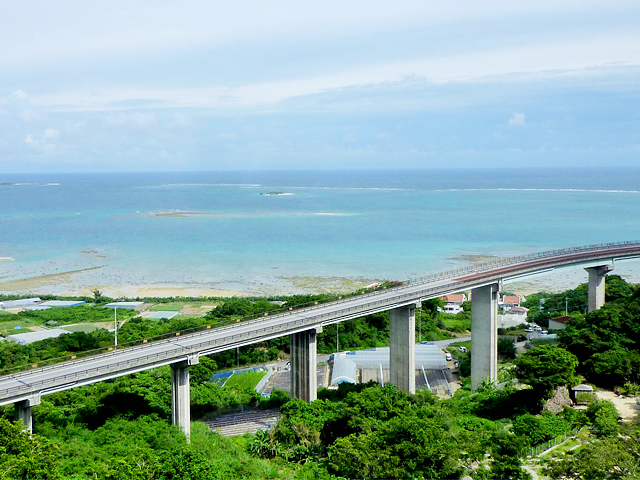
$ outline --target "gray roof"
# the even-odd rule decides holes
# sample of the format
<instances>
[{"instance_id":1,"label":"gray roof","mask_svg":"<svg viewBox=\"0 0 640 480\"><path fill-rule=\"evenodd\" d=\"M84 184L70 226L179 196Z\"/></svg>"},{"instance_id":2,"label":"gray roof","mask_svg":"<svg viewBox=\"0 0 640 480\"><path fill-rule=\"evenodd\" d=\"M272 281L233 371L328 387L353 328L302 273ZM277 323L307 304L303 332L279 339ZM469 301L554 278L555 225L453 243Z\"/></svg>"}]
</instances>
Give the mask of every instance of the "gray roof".
<instances>
[{"instance_id":1,"label":"gray roof","mask_svg":"<svg viewBox=\"0 0 640 480\"><path fill-rule=\"evenodd\" d=\"M346 354L340 354L335 356L331 380L331 385L337 385L341 383L357 383L357 372L356 363L352 360L348 359Z\"/></svg>"},{"instance_id":2,"label":"gray roof","mask_svg":"<svg viewBox=\"0 0 640 480\"><path fill-rule=\"evenodd\" d=\"M580 391L589 392L593 392L593 388L589 385L584 384L580 384L573 387L572 388L573 391Z\"/></svg>"},{"instance_id":3,"label":"gray roof","mask_svg":"<svg viewBox=\"0 0 640 480\"><path fill-rule=\"evenodd\" d=\"M179 315L179 312L175 311L157 311L148 316L147 318L158 319L169 319L173 318L178 315Z\"/></svg>"},{"instance_id":4,"label":"gray roof","mask_svg":"<svg viewBox=\"0 0 640 480\"><path fill-rule=\"evenodd\" d=\"M38 341L50 338L56 338L63 334L67 334L72 332L63 329L57 328L40 331L27 333L9 335L7 338L18 343L25 344L29 344Z\"/></svg>"},{"instance_id":5,"label":"gray roof","mask_svg":"<svg viewBox=\"0 0 640 480\"><path fill-rule=\"evenodd\" d=\"M53 300L49 300L51 301L44 302L41 304L42 306L55 307L71 307L81 305L87 303L84 301L73 301Z\"/></svg>"},{"instance_id":6,"label":"gray roof","mask_svg":"<svg viewBox=\"0 0 640 480\"><path fill-rule=\"evenodd\" d=\"M351 352L347 354L348 358L353 361L359 368L379 368L380 364L384 369L389 368L389 347L383 347L375 349L363 350ZM439 369L446 368L447 365L445 357L440 348L433 344L419 344L415 346L415 359L416 369L423 365L425 369Z\"/></svg>"},{"instance_id":7,"label":"gray roof","mask_svg":"<svg viewBox=\"0 0 640 480\"><path fill-rule=\"evenodd\" d=\"M121 302L116 302L110 303L105 305L105 307L112 308L116 308L133 309L144 304L144 302L127 302L123 301Z\"/></svg>"},{"instance_id":8,"label":"gray roof","mask_svg":"<svg viewBox=\"0 0 640 480\"><path fill-rule=\"evenodd\" d=\"M8 309L22 307L39 303L42 300L39 298L28 298L30 299L9 300L1 302L0 303L3 307L3 308Z\"/></svg>"}]
</instances>

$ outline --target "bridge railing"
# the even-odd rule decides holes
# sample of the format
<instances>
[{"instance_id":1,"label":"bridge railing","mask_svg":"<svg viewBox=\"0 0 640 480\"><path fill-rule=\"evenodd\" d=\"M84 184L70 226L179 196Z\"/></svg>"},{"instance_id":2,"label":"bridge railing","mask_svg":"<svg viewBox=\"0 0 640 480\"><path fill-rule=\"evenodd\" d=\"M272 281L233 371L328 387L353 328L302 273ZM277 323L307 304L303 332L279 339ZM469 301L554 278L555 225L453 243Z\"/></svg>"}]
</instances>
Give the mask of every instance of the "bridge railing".
<instances>
[{"instance_id":1,"label":"bridge railing","mask_svg":"<svg viewBox=\"0 0 640 480\"><path fill-rule=\"evenodd\" d=\"M117 371L127 371L142 365L149 365L167 359L179 359L208 349L227 346L247 340L258 340L271 334L282 332L295 331L300 327L316 325L324 320L332 319L338 316L344 316L369 311L373 308L397 304L407 300L415 299L416 293L412 292L398 295L392 297L317 315L297 318L282 323L205 341L189 346L174 345L175 348L169 348L158 352L104 365L92 367L61 375L56 375L20 386L12 387L0 390L0 399L20 394L46 390L49 386L53 387L92 377L97 377ZM420 292L420 295L427 295L431 292L440 291L447 288L462 288L474 281L467 282L454 282L449 285L428 288ZM60 364L5 377L3 379L14 378L29 375L44 373L60 367ZM114 351L106 355L88 357L81 359L79 363L99 362L118 353ZM153 346L158 347L186 339L178 337L167 343L156 342ZM126 350L128 354L150 345L133 347ZM220 328L216 333L238 324ZM65 367L78 364L75 362L68 362ZM195 335L189 337L192 341Z\"/></svg>"},{"instance_id":2,"label":"bridge railing","mask_svg":"<svg viewBox=\"0 0 640 480\"><path fill-rule=\"evenodd\" d=\"M467 274L472 274L494 269L498 267L506 266L533 261L546 258L561 256L565 255L627 246L640 245L640 241L633 241L604 243L558 249L518 256L501 258L491 261L487 261L473 264L465 267L437 272L421 277L415 278L408 280L408 285L413 285L432 282L438 280L455 277Z\"/></svg>"},{"instance_id":3,"label":"bridge railing","mask_svg":"<svg viewBox=\"0 0 640 480\"><path fill-rule=\"evenodd\" d=\"M394 291L400 291L408 287L459 276L466 274L478 273L500 267L573 253L581 253L624 246L640 245L640 241L610 243L559 249L516 257L512 257L442 272L438 272L420 279L412 281L405 285L386 290L370 292L362 295L352 296L329 302L334 305L375 296ZM133 353L138 350L155 346L159 347L200 336L209 335L238 327L238 322L214 328L205 325L198 327L193 331L172 332L155 338L137 341L126 348L126 353ZM319 303L311 306L289 310L280 313L255 316L240 322L243 326L262 323L267 319L290 318L328 306L328 303ZM369 303L347 309L334 310L319 317L334 317L357 310L368 310L377 305L390 305L409 298L416 298L417 293L413 292ZM26 370L29 366L15 367L21 371L7 375L3 375L2 379L9 379L37 373L43 373L58 368L65 357L54 359L55 363ZM85 356L65 362L65 366L71 366L108 358L117 355L122 355L123 350L114 350L106 353L90 352L82 352ZM471 284L478 283L474 281L463 281L431 288L420 291L420 295L428 296L430 292L451 288L462 289ZM306 316L296 321L308 323L317 323L318 316ZM280 331L290 328L292 322L284 322ZM273 333L275 327L269 327ZM140 358L151 357L136 357L135 362ZM253 332L261 332L260 328ZM4 395L0 390L0 396Z\"/></svg>"}]
</instances>

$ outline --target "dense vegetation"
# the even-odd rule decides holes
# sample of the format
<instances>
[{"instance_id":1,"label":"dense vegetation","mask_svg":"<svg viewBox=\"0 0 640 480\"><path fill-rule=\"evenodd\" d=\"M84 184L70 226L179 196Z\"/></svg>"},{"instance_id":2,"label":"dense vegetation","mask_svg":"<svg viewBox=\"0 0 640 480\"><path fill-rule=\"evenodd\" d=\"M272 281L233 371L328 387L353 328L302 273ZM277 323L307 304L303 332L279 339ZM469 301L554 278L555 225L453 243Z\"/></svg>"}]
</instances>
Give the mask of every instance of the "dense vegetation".
<instances>
[{"instance_id":1,"label":"dense vegetation","mask_svg":"<svg viewBox=\"0 0 640 480\"><path fill-rule=\"evenodd\" d=\"M575 382L580 374L599 386L624 386L637 382L640 363L640 291L614 276L607 277L608 303L601 310L584 315L579 309L585 292L583 287L557 295L539 295L530 299L540 323L565 307L565 297L575 300L574 318L560 334L560 345L540 345L519 356L513 363L513 375L529 387L517 388L509 383L503 390L488 384L477 391L459 390L452 399L440 400L426 390L409 396L391 386L363 385L341 385L338 390L320 390L318 401L308 404L276 391L270 400L261 399L252 388L261 373L250 374L223 387L207 381L216 370L241 364L265 362L281 356L288 348L287 337L202 358L199 364L191 367L191 413L196 420L243 404L256 408L281 406L282 417L271 431L229 440L209 431L203 423L193 422L190 445L170 422L171 408L170 368L164 367L43 397L42 404L34 408L34 436L24 435L13 421L13 406L3 407L0 422L0 478L137 478L141 479L256 478L421 478L526 479L531 477L521 466L530 448L580 430L593 433L578 449L547 456L543 463L544 473L554 479L587 478L637 478L640 426L622 424L612 402L593 400L584 412L566 408L556 415L543 409L543 403L557 387ZM280 298L281 306L263 299L217 299L217 307L209 316L166 320L131 318L119 329L121 342L134 341L194 327L235 322L240 318L299 304L327 300L326 296ZM78 332L30 345L0 342L0 366L5 367L111 345L113 335L103 330L88 333ZM340 350L366 348L388 344L389 314L380 313L339 325ZM416 317L424 341L450 335L442 327L456 327L465 332L469 314L449 316L437 312L438 301L424 302ZM319 336L319 352L335 351L336 326L329 326ZM451 349L461 362L461 371L468 374L470 354ZM512 357L512 341L504 337L500 347L503 357Z\"/></svg>"}]
</instances>

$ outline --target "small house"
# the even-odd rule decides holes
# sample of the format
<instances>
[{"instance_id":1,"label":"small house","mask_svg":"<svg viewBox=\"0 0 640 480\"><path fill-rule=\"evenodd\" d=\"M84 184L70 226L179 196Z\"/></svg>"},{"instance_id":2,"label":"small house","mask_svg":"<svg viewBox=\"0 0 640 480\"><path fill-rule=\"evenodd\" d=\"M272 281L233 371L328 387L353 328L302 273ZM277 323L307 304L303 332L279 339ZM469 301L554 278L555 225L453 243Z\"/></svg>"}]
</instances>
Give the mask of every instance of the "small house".
<instances>
[{"instance_id":1,"label":"small house","mask_svg":"<svg viewBox=\"0 0 640 480\"><path fill-rule=\"evenodd\" d=\"M561 330L566 328L566 322L572 318L569 316L563 316L561 317L557 317L549 320L549 324L548 329L551 330Z\"/></svg>"},{"instance_id":2,"label":"small house","mask_svg":"<svg viewBox=\"0 0 640 480\"><path fill-rule=\"evenodd\" d=\"M457 314L464 311L463 302L467 300L465 294L451 294L440 297L444 304L444 308L438 308L438 310L446 313Z\"/></svg>"}]
</instances>

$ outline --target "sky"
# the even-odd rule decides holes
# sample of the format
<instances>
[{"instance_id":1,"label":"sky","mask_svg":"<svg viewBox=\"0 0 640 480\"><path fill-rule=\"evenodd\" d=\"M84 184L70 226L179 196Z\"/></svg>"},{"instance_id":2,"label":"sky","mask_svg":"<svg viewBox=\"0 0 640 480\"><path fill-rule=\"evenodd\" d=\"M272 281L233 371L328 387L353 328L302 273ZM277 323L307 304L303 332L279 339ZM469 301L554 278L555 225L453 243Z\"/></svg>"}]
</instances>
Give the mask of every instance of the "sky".
<instances>
[{"instance_id":1,"label":"sky","mask_svg":"<svg viewBox=\"0 0 640 480\"><path fill-rule=\"evenodd\" d=\"M640 166L640 3L636 0L536 0L379 1L375 0L272 1L131 0L35 1L0 2L0 173L63 172L337 169L373 169Z\"/></svg>"}]
</instances>

